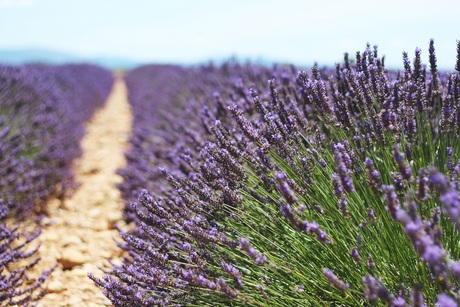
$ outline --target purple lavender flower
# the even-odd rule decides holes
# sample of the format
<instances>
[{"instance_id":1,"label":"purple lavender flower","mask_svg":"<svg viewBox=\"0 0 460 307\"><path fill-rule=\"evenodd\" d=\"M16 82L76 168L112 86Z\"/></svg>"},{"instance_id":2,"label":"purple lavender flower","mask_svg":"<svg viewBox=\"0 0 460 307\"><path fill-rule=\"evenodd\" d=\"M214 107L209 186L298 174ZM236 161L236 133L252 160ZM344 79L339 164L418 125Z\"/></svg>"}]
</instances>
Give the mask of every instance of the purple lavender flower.
<instances>
[{"instance_id":1,"label":"purple lavender flower","mask_svg":"<svg viewBox=\"0 0 460 307\"><path fill-rule=\"evenodd\" d=\"M227 263L222 260L221 261L221 265L222 269L233 277L236 285L238 287L242 287L245 285L243 285L241 272L236 268L230 264Z\"/></svg>"},{"instance_id":2,"label":"purple lavender flower","mask_svg":"<svg viewBox=\"0 0 460 307\"><path fill-rule=\"evenodd\" d=\"M348 168L352 164L350 157L346 151L344 145L338 142L333 148L334 154L334 158L336 165L336 172L340 179L343 187L347 192L354 192L353 183L351 176L351 172Z\"/></svg>"},{"instance_id":3,"label":"purple lavender flower","mask_svg":"<svg viewBox=\"0 0 460 307\"><path fill-rule=\"evenodd\" d=\"M391 306L398 307L402 307L406 306L406 303L404 297L399 297L395 298L391 303Z\"/></svg>"},{"instance_id":4,"label":"purple lavender flower","mask_svg":"<svg viewBox=\"0 0 460 307\"><path fill-rule=\"evenodd\" d=\"M437 66L436 62L437 62L435 54L434 41L433 39L430 39L429 48L429 52L430 72L431 70L433 89L436 91L438 91L438 81L437 70Z\"/></svg>"},{"instance_id":5,"label":"purple lavender flower","mask_svg":"<svg viewBox=\"0 0 460 307\"><path fill-rule=\"evenodd\" d=\"M350 214L348 210L348 203L345 197L345 195L342 195L339 200L338 202L338 206L343 215L348 218L350 217Z\"/></svg>"},{"instance_id":6,"label":"purple lavender flower","mask_svg":"<svg viewBox=\"0 0 460 307\"><path fill-rule=\"evenodd\" d=\"M355 247L352 249L351 256L355 261L357 263L361 263L362 261L362 260L360 256L357 248Z\"/></svg>"},{"instance_id":7,"label":"purple lavender flower","mask_svg":"<svg viewBox=\"0 0 460 307\"><path fill-rule=\"evenodd\" d=\"M286 218L294 228L295 230L300 231L306 231L304 232L315 234L318 240L327 244L331 242L327 234L324 230L320 229L319 225L315 222L309 222L305 220L303 221L299 220L293 211L289 204L282 204L280 207L280 211Z\"/></svg>"},{"instance_id":8,"label":"purple lavender flower","mask_svg":"<svg viewBox=\"0 0 460 307\"><path fill-rule=\"evenodd\" d=\"M437 297L437 301L436 302L438 307L456 307L458 306L456 301L453 298L446 294L442 293Z\"/></svg>"},{"instance_id":9,"label":"purple lavender flower","mask_svg":"<svg viewBox=\"0 0 460 307\"><path fill-rule=\"evenodd\" d=\"M348 290L349 288L349 284L344 282L337 277L332 271L326 268L323 268L323 273L324 275L327 279L330 284L339 290L343 292L349 291Z\"/></svg>"},{"instance_id":10,"label":"purple lavender flower","mask_svg":"<svg viewBox=\"0 0 460 307\"><path fill-rule=\"evenodd\" d=\"M381 182L380 173L375 169L373 161L369 158L366 157L365 164L367 171L367 178L370 186L375 193L379 192L381 189Z\"/></svg>"},{"instance_id":11,"label":"purple lavender flower","mask_svg":"<svg viewBox=\"0 0 460 307\"><path fill-rule=\"evenodd\" d=\"M390 172L390 174L392 178L392 182L394 187L396 191L401 192L407 189L407 186L403 179L401 174L398 172Z\"/></svg>"},{"instance_id":12,"label":"purple lavender flower","mask_svg":"<svg viewBox=\"0 0 460 307\"><path fill-rule=\"evenodd\" d=\"M264 299L268 300L270 299L266 292L265 291L261 283L260 285L259 283L258 288L259 292Z\"/></svg>"},{"instance_id":13,"label":"purple lavender flower","mask_svg":"<svg viewBox=\"0 0 460 307\"><path fill-rule=\"evenodd\" d=\"M218 283L219 288L220 286L220 291L224 293L227 297L234 299L239 296L239 291L231 288L231 287L227 285L227 284L223 278L219 278Z\"/></svg>"},{"instance_id":14,"label":"purple lavender flower","mask_svg":"<svg viewBox=\"0 0 460 307\"><path fill-rule=\"evenodd\" d=\"M364 296L372 305L376 305L379 298L391 306L405 306L405 300L401 297L396 298L382 285L380 280L376 278L371 275L366 275L363 277L364 291Z\"/></svg>"},{"instance_id":15,"label":"purple lavender flower","mask_svg":"<svg viewBox=\"0 0 460 307\"><path fill-rule=\"evenodd\" d=\"M459 279L460 281L460 262L456 261L451 261L453 262L449 263L449 267L451 271L458 281Z\"/></svg>"},{"instance_id":16,"label":"purple lavender flower","mask_svg":"<svg viewBox=\"0 0 460 307\"><path fill-rule=\"evenodd\" d=\"M430 245L426 247L422 256L424 261L425 260L428 264L429 263L430 268L438 275L445 270L445 259L446 255L444 250L438 246L436 245Z\"/></svg>"},{"instance_id":17,"label":"purple lavender flower","mask_svg":"<svg viewBox=\"0 0 460 307\"><path fill-rule=\"evenodd\" d=\"M278 190L283 197L285 198L287 202L291 205L297 202L298 200L294 192L289 185L288 180L287 182L287 177L286 173L282 172L275 172L275 177L278 182Z\"/></svg>"},{"instance_id":18,"label":"purple lavender flower","mask_svg":"<svg viewBox=\"0 0 460 307\"><path fill-rule=\"evenodd\" d=\"M373 209L372 208L368 208L368 217L371 222L375 223L377 220L377 218Z\"/></svg>"},{"instance_id":19,"label":"purple lavender flower","mask_svg":"<svg viewBox=\"0 0 460 307\"><path fill-rule=\"evenodd\" d=\"M250 245L249 241L250 240L246 238L242 238L241 237L240 242L241 249L245 251L258 265L264 265L267 261L267 260L266 256L256 250Z\"/></svg>"},{"instance_id":20,"label":"purple lavender flower","mask_svg":"<svg viewBox=\"0 0 460 307\"><path fill-rule=\"evenodd\" d=\"M446 151L448 160L446 166L448 170L452 172L454 169L453 151L452 147L448 147L450 146L446 147Z\"/></svg>"},{"instance_id":21,"label":"purple lavender flower","mask_svg":"<svg viewBox=\"0 0 460 307\"><path fill-rule=\"evenodd\" d=\"M384 191L385 195L386 207L385 207L387 211L389 211L393 219L398 220L398 215L400 208L400 203L395 192L394 191L394 187L390 185L390 186L386 185L382 185L382 190Z\"/></svg>"},{"instance_id":22,"label":"purple lavender flower","mask_svg":"<svg viewBox=\"0 0 460 307\"><path fill-rule=\"evenodd\" d=\"M339 196L341 196L343 193L343 187L340 178L336 173L332 173L331 178L332 176L332 182L334 189L334 195Z\"/></svg>"},{"instance_id":23,"label":"purple lavender flower","mask_svg":"<svg viewBox=\"0 0 460 307\"><path fill-rule=\"evenodd\" d=\"M429 180L427 176L426 177L426 173L424 170L420 170L418 173L417 182L417 198L421 201L426 201L428 198L429 197L428 192L428 182Z\"/></svg>"},{"instance_id":24,"label":"purple lavender flower","mask_svg":"<svg viewBox=\"0 0 460 307\"><path fill-rule=\"evenodd\" d=\"M409 181L411 178L411 168L409 164L405 161L405 156L400 151L399 145L395 145L392 151L394 159L396 162L398 166L399 172L404 179Z\"/></svg>"},{"instance_id":25,"label":"purple lavender flower","mask_svg":"<svg viewBox=\"0 0 460 307\"><path fill-rule=\"evenodd\" d=\"M460 40L458 41L457 42L457 52L456 61L455 70L460 73Z\"/></svg>"},{"instance_id":26,"label":"purple lavender flower","mask_svg":"<svg viewBox=\"0 0 460 307\"><path fill-rule=\"evenodd\" d=\"M416 284L413 288L412 290L411 297L411 302L412 306L417 307L427 307L427 306L424 301L424 297L421 291L420 286Z\"/></svg>"},{"instance_id":27,"label":"purple lavender flower","mask_svg":"<svg viewBox=\"0 0 460 307\"><path fill-rule=\"evenodd\" d=\"M443 205L443 210L452 220L458 229L460 229L460 198L458 192L452 188L446 177L434 169L430 169L430 181L440 192L440 200Z\"/></svg>"},{"instance_id":28,"label":"purple lavender flower","mask_svg":"<svg viewBox=\"0 0 460 307\"><path fill-rule=\"evenodd\" d=\"M364 289L364 297L373 305L377 304L378 294L378 293L380 286L380 282L372 276L371 275L367 275L363 277Z\"/></svg>"}]
</instances>

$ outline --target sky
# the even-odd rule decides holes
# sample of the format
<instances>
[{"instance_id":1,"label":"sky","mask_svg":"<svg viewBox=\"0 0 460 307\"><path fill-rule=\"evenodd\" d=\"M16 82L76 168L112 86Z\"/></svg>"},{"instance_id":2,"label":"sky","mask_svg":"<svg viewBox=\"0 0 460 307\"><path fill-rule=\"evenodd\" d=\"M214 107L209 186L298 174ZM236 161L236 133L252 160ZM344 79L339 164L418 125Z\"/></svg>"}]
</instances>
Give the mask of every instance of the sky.
<instances>
[{"instance_id":1,"label":"sky","mask_svg":"<svg viewBox=\"0 0 460 307\"><path fill-rule=\"evenodd\" d=\"M334 65L342 60L344 51L353 54L365 49L367 43L379 46L379 53L385 56L387 67L402 68L402 51L408 51L411 59L416 46L421 48L424 62L428 62L428 46L430 38L434 39L439 68L453 70L456 56L456 41L460 39L460 0L389 0L385 1L365 0L283 0L277 1L263 0L0 0L0 49L18 49L31 48L67 52L80 56L91 57L100 55L123 57L144 62L190 64L235 56L241 60L264 60L308 66L316 62L320 65Z\"/></svg>"}]
</instances>

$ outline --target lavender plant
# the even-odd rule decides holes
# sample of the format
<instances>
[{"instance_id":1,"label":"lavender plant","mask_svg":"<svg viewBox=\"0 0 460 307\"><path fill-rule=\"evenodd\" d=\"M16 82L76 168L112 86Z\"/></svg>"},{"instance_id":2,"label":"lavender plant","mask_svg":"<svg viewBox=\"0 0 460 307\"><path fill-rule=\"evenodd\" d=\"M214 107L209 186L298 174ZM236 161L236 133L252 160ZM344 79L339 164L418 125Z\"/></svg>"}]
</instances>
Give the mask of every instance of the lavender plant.
<instances>
[{"instance_id":1,"label":"lavender plant","mask_svg":"<svg viewBox=\"0 0 460 307\"><path fill-rule=\"evenodd\" d=\"M38 277L33 277L29 276L28 271L38 263L39 259L36 255L39 246L31 247L31 243L39 234L40 232L26 233L18 226L7 227L7 214L8 208L5 204L0 204L0 306L30 306L40 299L45 292L39 288L47 278L53 269L45 271Z\"/></svg>"},{"instance_id":2,"label":"lavender plant","mask_svg":"<svg viewBox=\"0 0 460 307\"><path fill-rule=\"evenodd\" d=\"M456 141L459 132L460 46L458 42L456 73L438 73L433 39L428 48L429 70L421 63L421 49L416 49L412 65L407 52L403 54L404 71L396 73L387 71L376 47L356 53L356 62L349 62L347 54L334 71L313 67L310 73L277 66L271 71L252 66L226 65L221 68L207 67L190 72L193 86L188 89L188 98L179 107L186 110L167 126L170 138L175 139L175 148L163 151L169 153L168 160L160 156L155 162L167 161L160 170L171 187L143 192L131 206L137 229L131 233L123 233L123 247L129 251L129 257L102 279L94 279L116 306L188 305L193 306L292 306L357 305L425 306L429 305L456 306L459 302L459 204L460 150ZM138 173L147 172L156 165L133 164ZM145 157L141 144L133 143L139 150L138 162ZM152 135L139 136L146 144ZM199 113L200 120L192 120ZM154 120L151 125L159 129Z\"/></svg>"}]
</instances>

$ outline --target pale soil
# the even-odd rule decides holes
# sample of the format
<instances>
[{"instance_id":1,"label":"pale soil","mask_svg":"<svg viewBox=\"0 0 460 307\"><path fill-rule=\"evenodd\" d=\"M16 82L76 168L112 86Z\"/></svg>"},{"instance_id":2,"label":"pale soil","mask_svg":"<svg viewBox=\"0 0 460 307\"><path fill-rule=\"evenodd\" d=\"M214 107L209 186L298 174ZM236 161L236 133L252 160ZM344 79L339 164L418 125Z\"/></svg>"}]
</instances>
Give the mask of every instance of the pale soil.
<instances>
[{"instance_id":1,"label":"pale soil","mask_svg":"<svg viewBox=\"0 0 460 307\"><path fill-rule=\"evenodd\" d=\"M123 179L115 173L117 169L123 167L125 163L124 153L128 148L128 139L131 127L131 114L127 99L126 87L121 77L117 76L114 86L105 106L96 113L87 125L86 135L82 141L83 155L75 164L76 181L80 185L69 199L51 201L48 206L49 213L43 222L45 226L40 237L41 245L39 252L41 257L40 268L51 268L57 261L59 265L44 287L50 292L39 301L40 307L69 306L111 306L110 302L86 275L90 272L97 276L105 275L98 267L109 267L108 258L120 262L121 253L113 239L120 241L118 231L114 229L114 224L124 228L121 212L123 205L120 193L115 185Z\"/></svg>"}]
</instances>

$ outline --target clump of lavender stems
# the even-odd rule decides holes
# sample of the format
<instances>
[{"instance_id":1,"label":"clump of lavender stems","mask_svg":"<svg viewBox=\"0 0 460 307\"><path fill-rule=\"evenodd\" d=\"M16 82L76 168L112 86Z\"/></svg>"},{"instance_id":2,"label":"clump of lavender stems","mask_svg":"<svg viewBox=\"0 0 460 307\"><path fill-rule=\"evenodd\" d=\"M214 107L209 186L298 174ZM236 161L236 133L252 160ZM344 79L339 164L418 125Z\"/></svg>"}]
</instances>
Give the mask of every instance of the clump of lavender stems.
<instances>
[{"instance_id":1,"label":"clump of lavender stems","mask_svg":"<svg viewBox=\"0 0 460 307\"><path fill-rule=\"evenodd\" d=\"M139 120L132 140L133 150L127 155L131 162L123 172L127 186L134 177L138 186L130 186L132 194L124 193L132 204L126 209L127 217L135 222L136 230L123 234L125 248L130 254L121 266L115 266L103 280L93 278L115 305L143 306L148 305L243 306L307 306L386 304L393 306L456 305L459 301L460 250L458 246L460 161L460 148L457 141L460 124L460 75L437 71L434 44L431 40L428 51L430 69L422 65L422 50L417 47L412 65L407 53L403 54L404 71L398 73L387 71L376 47L357 52L353 62L346 56L334 71L314 66L310 72L280 66L270 69L256 66L227 63L221 67L209 66L191 69L179 76L173 67L145 67L131 72L127 78L134 110ZM175 74L174 91L168 92L161 87L142 88L149 79L155 84L170 74ZM148 117L142 110L155 107L157 102L168 120ZM152 174L165 179L152 181ZM456 48L460 57L460 42Z\"/></svg>"}]
</instances>

